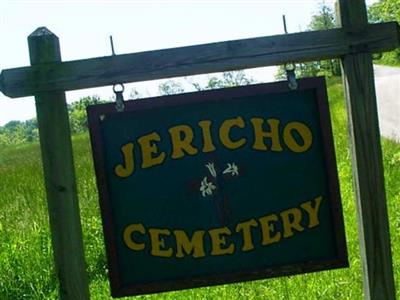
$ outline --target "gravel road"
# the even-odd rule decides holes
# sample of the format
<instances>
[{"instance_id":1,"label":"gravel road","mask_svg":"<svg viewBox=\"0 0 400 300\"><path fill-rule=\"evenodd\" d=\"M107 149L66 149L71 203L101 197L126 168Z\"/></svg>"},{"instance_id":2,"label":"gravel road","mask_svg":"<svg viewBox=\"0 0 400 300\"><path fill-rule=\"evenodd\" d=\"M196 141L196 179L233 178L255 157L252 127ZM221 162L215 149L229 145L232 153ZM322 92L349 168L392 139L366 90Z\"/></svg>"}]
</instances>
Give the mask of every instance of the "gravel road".
<instances>
[{"instance_id":1,"label":"gravel road","mask_svg":"<svg viewBox=\"0 0 400 300\"><path fill-rule=\"evenodd\" d=\"M400 68L374 65L375 80L378 108L379 122L381 135L395 140L400 142Z\"/></svg>"}]
</instances>

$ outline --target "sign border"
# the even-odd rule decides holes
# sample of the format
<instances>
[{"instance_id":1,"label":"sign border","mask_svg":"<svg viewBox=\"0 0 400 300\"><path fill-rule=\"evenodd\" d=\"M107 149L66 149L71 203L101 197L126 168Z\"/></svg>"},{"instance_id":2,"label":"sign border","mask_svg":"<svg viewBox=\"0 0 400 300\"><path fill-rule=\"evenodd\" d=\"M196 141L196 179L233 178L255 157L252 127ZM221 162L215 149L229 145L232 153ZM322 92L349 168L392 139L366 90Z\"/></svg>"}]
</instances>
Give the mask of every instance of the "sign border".
<instances>
[{"instance_id":1,"label":"sign border","mask_svg":"<svg viewBox=\"0 0 400 300\"><path fill-rule=\"evenodd\" d=\"M328 182L328 189L333 225L335 232L336 251L338 255L337 259L324 261L309 261L291 265L253 270L202 276L195 278L176 280L171 280L125 286L122 285L119 274L116 241L112 231L113 225L112 210L105 171L105 157L100 127L100 115L105 114L118 114L115 108L115 103L98 104L87 108L88 121L97 186L99 193L100 207L104 234L112 297L119 297L146 294L200 287L247 281L333 269L349 266L347 252L338 176L336 166L336 161L326 89L325 77L310 78L298 79L298 91L315 90L319 114L319 121ZM248 96L263 95L290 92L287 81L275 82L180 94L148 98L125 102L125 111L149 110L155 108L174 106L185 104L224 100L229 99L233 101Z\"/></svg>"}]
</instances>

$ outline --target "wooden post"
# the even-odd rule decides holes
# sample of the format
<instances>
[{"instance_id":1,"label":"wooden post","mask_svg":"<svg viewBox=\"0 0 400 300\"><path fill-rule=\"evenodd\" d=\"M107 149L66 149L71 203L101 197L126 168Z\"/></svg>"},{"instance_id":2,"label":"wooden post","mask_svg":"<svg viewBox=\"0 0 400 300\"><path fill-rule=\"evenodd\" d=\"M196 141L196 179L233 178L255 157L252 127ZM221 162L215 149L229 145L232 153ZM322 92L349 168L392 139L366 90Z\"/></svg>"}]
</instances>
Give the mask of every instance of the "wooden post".
<instances>
[{"instance_id":1,"label":"wooden post","mask_svg":"<svg viewBox=\"0 0 400 300\"><path fill-rule=\"evenodd\" d=\"M392 260L387 210L381 149L373 71L372 58L367 49L353 49L359 53L345 55L342 59L343 76L346 94L346 101L350 131L354 182L358 219L358 224L363 273L364 295L365 299L395 299L395 292L392 265ZM368 24L366 7L363 0L339 0L340 22L344 29L352 34L356 35L366 29Z\"/></svg>"},{"instance_id":2,"label":"wooden post","mask_svg":"<svg viewBox=\"0 0 400 300\"><path fill-rule=\"evenodd\" d=\"M35 98L39 131L49 215L55 263L55 268L60 284L60 299L89 299L89 292L85 267L81 226L76 187L68 116L64 91L35 93ZM40 27L28 37L31 65L53 62L61 62L61 57L58 37L51 32L47 28Z\"/></svg>"}]
</instances>

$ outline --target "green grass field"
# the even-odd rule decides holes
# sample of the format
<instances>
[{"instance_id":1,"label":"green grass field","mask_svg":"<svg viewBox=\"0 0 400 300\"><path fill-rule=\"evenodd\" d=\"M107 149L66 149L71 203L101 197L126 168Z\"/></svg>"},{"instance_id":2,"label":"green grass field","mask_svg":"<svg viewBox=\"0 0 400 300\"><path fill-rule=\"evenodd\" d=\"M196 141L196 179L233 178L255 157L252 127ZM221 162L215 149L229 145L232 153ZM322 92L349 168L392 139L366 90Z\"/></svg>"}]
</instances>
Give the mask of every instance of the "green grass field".
<instances>
[{"instance_id":1,"label":"green grass field","mask_svg":"<svg viewBox=\"0 0 400 300\"><path fill-rule=\"evenodd\" d=\"M0 149L0 299L58 299L58 288L56 278L53 272L53 262L39 146L37 143L21 146ZM330 103L344 212L350 268L288 277L174 292L135 297L135 299L314 299L362 299L362 283L356 215L352 185L352 179L342 87L338 84L331 84L329 90ZM86 257L92 299L109 299L110 297L101 224L93 166L88 135L73 137L73 142ZM393 258L396 286L399 287L400 280L400 186L397 182L400 177L400 145L385 139L382 142L390 224ZM400 291L396 294L400 299Z\"/></svg>"}]
</instances>

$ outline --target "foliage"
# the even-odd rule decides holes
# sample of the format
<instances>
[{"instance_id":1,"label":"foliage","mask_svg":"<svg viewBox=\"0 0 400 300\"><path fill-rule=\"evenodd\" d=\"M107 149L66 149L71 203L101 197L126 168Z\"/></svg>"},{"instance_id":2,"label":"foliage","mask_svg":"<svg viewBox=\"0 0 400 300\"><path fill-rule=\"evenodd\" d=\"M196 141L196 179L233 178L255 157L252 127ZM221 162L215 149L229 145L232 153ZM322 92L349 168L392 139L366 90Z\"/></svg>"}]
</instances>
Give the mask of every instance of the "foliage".
<instances>
[{"instance_id":1,"label":"foliage","mask_svg":"<svg viewBox=\"0 0 400 300\"><path fill-rule=\"evenodd\" d=\"M19 121L11 121L2 127L0 125L0 145L20 145L29 142L35 141L39 139L38 131L38 127L36 119L32 119L23 122ZM105 100L101 100L98 96L89 96L81 98L77 101L73 102L67 106L70 122L71 134L78 134L86 132L88 128L86 110L87 106L106 102ZM249 84L254 82L253 78L249 78L243 71L234 71L230 72L225 72L220 76L212 76L204 86L196 82L190 82L190 85L196 90L204 90L236 86ZM158 88L159 95L169 95L182 93L186 90L182 83L174 80L169 80L160 84ZM142 95L136 89L132 89L129 95L130 99L135 99L142 98Z\"/></svg>"},{"instance_id":2,"label":"foliage","mask_svg":"<svg viewBox=\"0 0 400 300\"><path fill-rule=\"evenodd\" d=\"M58 299L57 277L54 270L51 244L39 147L38 142L25 145L4 147L0 149L0 299ZM350 268L272 279L202 288L144 296L133 297L128 299L287 299L362 299L362 274L354 195L352 187L352 175L342 85L334 83L329 86L330 107L334 136L345 222ZM97 193L89 140L86 134L73 137L73 143L78 193L80 203L85 252L92 299L111 299L108 281L102 229L97 198ZM400 186L397 181L400 176L400 144L384 139L382 143L385 176L393 254L393 263L396 285L400 285L400 236L398 232L400 224ZM400 297L399 288L396 296Z\"/></svg>"},{"instance_id":3,"label":"foliage","mask_svg":"<svg viewBox=\"0 0 400 300\"><path fill-rule=\"evenodd\" d=\"M107 102L101 99L97 96L89 96L82 98L78 101L72 103L68 105L68 109L70 121L70 128L72 134L77 134L82 133L87 131L88 127L86 111L86 106L103 103Z\"/></svg>"},{"instance_id":4,"label":"foliage","mask_svg":"<svg viewBox=\"0 0 400 300\"><path fill-rule=\"evenodd\" d=\"M141 94L140 93L137 89L133 88L133 90L132 88L129 94L129 99L137 99L141 98Z\"/></svg>"},{"instance_id":5,"label":"foliage","mask_svg":"<svg viewBox=\"0 0 400 300\"><path fill-rule=\"evenodd\" d=\"M328 77L341 75L341 70L339 60L335 59L330 60L318 61L302 63L297 65L296 72L296 77L306 77L319 76L323 75ZM400 0L380 0L368 7L368 14L369 22L376 23L383 22L396 21L400 23ZM336 20L334 10L326 5L324 0L322 1L318 12L312 16L311 21L306 30L324 30L331 29L336 27ZM400 66L400 48L398 48L393 51L380 54L374 55L375 63L387 65ZM286 79L286 73L282 65L275 76L278 79Z\"/></svg>"},{"instance_id":6,"label":"foliage","mask_svg":"<svg viewBox=\"0 0 400 300\"><path fill-rule=\"evenodd\" d=\"M6 124L0 128L0 145L23 144L21 143L31 142L38 139L38 134L37 123L36 118L25 121L11 121Z\"/></svg>"},{"instance_id":7,"label":"foliage","mask_svg":"<svg viewBox=\"0 0 400 300\"><path fill-rule=\"evenodd\" d=\"M35 118L25 121L11 121L3 126L0 126L0 146L9 145L20 145L29 142L37 141L39 139L37 119ZM97 96L89 96L80 99L80 100L72 103L67 106L70 122L71 134L78 134L87 131L87 125L86 106L94 104L102 103L106 102Z\"/></svg>"},{"instance_id":8,"label":"foliage","mask_svg":"<svg viewBox=\"0 0 400 300\"><path fill-rule=\"evenodd\" d=\"M209 78L205 84L203 84L197 81L193 81L193 78L191 77L186 78L187 83L193 88L197 91L225 88L230 87L247 85L255 82L255 80L250 77L242 70L225 72L220 75L214 75ZM183 83L173 80L169 80L164 82L159 85L159 95L168 95L177 94L185 92L185 88Z\"/></svg>"},{"instance_id":9,"label":"foliage","mask_svg":"<svg viewBox=\"0 0 400 300\"><path fill-rule=\"evenodd\" d=\"M161 95L169 95L182 93L184 92L184 88L181 83L173 80L168 80L168 81L161 83L158 88L160 96Z\"/></svg>"},{"instance_id":10,"label":"foliage","mask_svg":"<svg viewBox=\"0 0 400 300\"><path fill-rule=\"evenodd\" d=\"M400 23L400 0L381 0L371 5L368 9L368 13L369 21L373 23L387 22L392 21L396 21ZM400 66L400 48L398 48L393 51L381 54L375 55L376 63L381 64L387 65Z\"/></svg>"},{"instance_id":11,"label":"foliage","mask_svg":"<svg viewBox=\"0 0 400 300\"><path fill-rule=\"evenodd\" d=\"M328 77L341 75L341 70L339 61L336 59L329 59L331 60L316 61L301 63L297 65L296 72L296 76L300 77L327 76ZM311 31L324 30L332 29L336 27L336 21L334 11L330 7L325 4L324 0L320 5L319 11L311 17L311 21L307 27L307 31ZM276 75L274 76L278 79L286 79L286 74L284 66L280 66Z\"/></svg>"},{"instance_id":12,"label":"foliage","mask_svg":"<svg viewBox=\"0 0 400 300\"><path fill-rule=\"evenodd\" d=\"M373 23L385 22L394 21L400 22L400 0L381 0L371 5L368 9L368 13L369 21Z\"/></svg>"},{"instance_id":13,"label":"foliage","mask_svg":"<svg viewBox=\"0 0 400 300\"><path fill-rule=\"evenodd\" d=\"M241 70L237 71L224 72L221 77L213 76L210 78L205 86L201 86L200 84L192 83L193 86L197 91L214 89L229 87L248 85L253 83L256 81L248 76L245 72Z\"/></svg>"}]
</instances>

